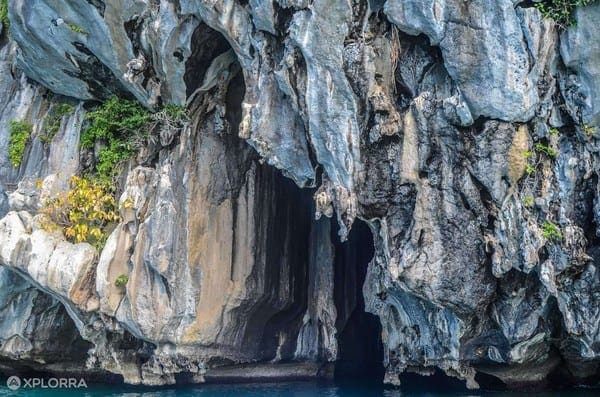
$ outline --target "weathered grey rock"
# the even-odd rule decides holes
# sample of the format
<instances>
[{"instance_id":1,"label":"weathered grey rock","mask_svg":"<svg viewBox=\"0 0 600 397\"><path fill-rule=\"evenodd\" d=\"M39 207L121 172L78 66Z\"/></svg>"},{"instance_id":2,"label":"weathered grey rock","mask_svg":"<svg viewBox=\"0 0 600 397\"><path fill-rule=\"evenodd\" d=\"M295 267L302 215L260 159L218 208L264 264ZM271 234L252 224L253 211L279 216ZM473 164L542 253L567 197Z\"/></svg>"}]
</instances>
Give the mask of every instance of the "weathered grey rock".
<instances>
[{"instance_id":1,"label":"weathered grey rock","mask_svg":"<svg viewBox=\"0 0 600 397\"><path fill-rule=\"evenodd\" d=\"M600 4L594 4L578 9L575 15L576 24L565 31L561 38L561 54L565 64L574 74L569 73L569 85L575 92L577 96L567 95L574 116L577 122L590 124L597 127L600 123L600 44L597 39L600 28L597 23L600 12Z\"/></svg>"},{"instance_id":2,"label":"weathered grey rock","mask_svg":"<svg viewBox=\"0 0 600 397\"><path fill-rule=\"evenodd\" d=\"M28 355L21 364L38 370L56 367L32 364L30 358L52 356L31 333L13 338L25 324L49 313L68 313L72 325L40 321L41 336L64 330L88 342L72 352L90 373L116 373L135 384L173 384L180 373L194 381L242 379L244 370L260 378L325 376L331 363L348 359L370 363L359 346L381 345L386 382L398 384L403 371L431 374L436 367L476 388L476 373L486 373L514 386L549 382L558 369L574 383L597 376L600 359L599 239L598 156L596 137L582 125L598 123L596 5L577 12L577 24L559 36L555 25L522 1L329 1L143 1L91 2L14 0L8 10L14 35L0 50L0 183L5 188L10 209L0 202L0 264L9 268L15 287L0 295L0 314L9 299L21 302L9 318L18 318L15 329L0 320L0 339L12 340L0 354L13 363L17 351ZM68 188L68 179L88 163L77 149L86 110L77 101L52 141L43 145L44 119L62 98L46 98L46 90L25 76L60 94L80 99L101 99L114 94L134 96L149 108L164 103L188 104L191 119L182 130L165 129L125 167L118 184L122 218L100 253L36 229L32 218L44 199ZM34 128L20 168L12 167L7 156L10 120L27 120ZM362 307L377 315L381 328L370 327ZM42 302L39 314L29 311L35 298ZM125 287L114 284L121 274L128 277ZM375 252L367 270L363 256ZM562 236L550 236L553 224Z\"/></svg>"},{"instance_id":3,"label":"weathered grey rock","mask_svg":"<svg viewBox=\"0 0 600 397\"><path fill-rule=\"evenodd\" d=\"M128 89L141 101L147 104L152 104L151 95L139 84L128 83L123 77L128 62L137 56L134 51L125 31L125 23L135 19L145 8L143 4L130 1L107 4L99 10L91 3L82 3L66 1L40 3L35 5L26 1L16 1L9 4L9 14L11 21L11 33L17 42L24 43L20 47L20 65L27 74L58 93L82 99L106 98L112 94L127 92L124 85L128 84ZM44 65L53 64L53 72L49 74Z\"/></svg>"},{"instance_id":4,"label":"weathered grey rock","mask_svg":"<svg viewBox=\"0 0 600 397\"><path fill-rule=\"evenodd\" d=\"M84 368L88 350L90 346L84 342L65 309L58 301L43 293L15 273L4 267L0 267L0 367L27 365L36 366L37 362L68 371L80 371Z\"/></svg>"},{"instance_id":5,"label":"weathered grey rock","mask_svg":"<svg viewBox=\"0 0 600 397\"><path fill-rule=\"evenodd\" d=\"M432 45L440 47L448 73L460 88L475 118L481 116L511 121L527 121L532 117L539 101L536 85L540 77L534 62L537 57L537 49L529 46L526 35L536 35L526 29L533 27L537 30L545 29L538 13L531 13L524 18L536 18L537 26L525 25L520 19L512 0L485 0L468 2L439 0L431 2L387 0L384 9L390 20L406 33L413 35L426 34Z\"/></svg>"},{"instance_id":6,"label":"weathered grey rock","mask_svg":"<svg viewBox=\"0 0 600 397\"><path fill-rule=\"evenodd\" d=\"M0 185L0 217L4 217L9 210L9 205L8 198L5 192L3 187Z\"/></svg>"},{"instance_id":7,"label":"weathered grey rock","mask_svg":"<svg viewBox=\"0 0 600 397\"><path fill-rule=\"evenodd\" d=\"M310 298L307 310L303 318L303 323L298 335L298 339L294 357L298 359L332 362L338 357L338 343L336 337L337 331L336 327L337 313L334 297L334 263L335 256L334 247L330 240L331 231L330 227L331 223L327 220L319 220L311 229L309 248L310 253L308 273L309 277L308 286L308 294Z\"/></svg>"},{"instance_id":8,"label":"weathered grey rock","mask_svg":"<svg viewBox=\"0 0 600 397\"><path fill-rule=\"evenodd\" d=\"M0 221L0 232L3 244L0 250L0 263L15 271L25 274L36 284L55 295L86 311L94 310L95 300L89 294L93 295L88 286L81 284L89 279L95 268L95 250L87 244L72 245L66 242L62 237L53 236L38 228L29 214L25 212L11 212Z\"/></svg>"}]
</instances>

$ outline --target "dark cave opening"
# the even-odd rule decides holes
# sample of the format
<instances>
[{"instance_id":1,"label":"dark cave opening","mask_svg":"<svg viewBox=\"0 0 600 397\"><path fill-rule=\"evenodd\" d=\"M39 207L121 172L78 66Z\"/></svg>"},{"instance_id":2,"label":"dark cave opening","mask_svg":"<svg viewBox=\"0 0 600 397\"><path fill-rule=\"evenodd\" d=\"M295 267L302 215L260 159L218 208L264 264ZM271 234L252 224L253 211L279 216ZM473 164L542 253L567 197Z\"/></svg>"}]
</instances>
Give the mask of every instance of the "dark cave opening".
<instances>
[{"instance_id":1,"label":"dark cave opening","mask_svg":"<svg viewBox=\"0 0 600 397\"><path fill-rule=\"evenodd\" d=\"M365 311L363 288L368 266L374 255L374 244L371 230L365 222L356 219L346 242L339 242L336 227L332 228L332 234L331 238L335 245L334 278L334 298L338 315L336 325L338 332L338 360L335 366L335 378L339 380L348 379L363 379L378 382L382 382L385 371L383 365L383 348L381 336L381 327L378 317Z\"/></svg>"},{"instance_id":2,"label":"dark cave opening","mask_svg":"<svg viewBox=\"0 0 600 397\"><path fill-rule=\"evenodd\" d=\"M226 112L225 117L229 124L230 128L230 132L232 136L237 137L239 132L239 126L242 120L242 104L246 89L244 79L242 73L237 73L230 82L227 90L226 99Z\"/></svg>"},{"instance_id":3,"label":"dark cave opening","mask_svg":"<svg viewBox=\"0 0 600 397\"><path fill-rule=\"evenodd\" d=\"M236 141L242 119L242 104L246 91L245 81L237 60L228 65L215 59L232 49L225 36L201 22L192 35L191 42L191 52L186 62L184 80L186 87L186 95L192 108L198 93L198 89L207 78L217 84L223 76L220 72L227 70L232 73L229 77L227 88L224 92L225 118L228 123L230 134ZM183 53L176 50L173 56L179 60L183 60ZM210 67L214 63L220 67Z\"/></svg>"},{"instance_id":4,"label":"dark cave opening","mask_svg":"<svg viewBox=\"0 0 600 397\"><path fill-rule=\"evenodd\" d=\"M311 288L311 235L319 227L317 222L311 220L314 216L314 189L301 189L272 166L263 164L258 167L259 202L264 203L259 217L269 221L262 233L266 234L268 244L262 248L261 259L264 263L264 285L268 286L264 297L252 307L241 308L238 313L251 312L251 319L246 327L243 346L250 352L259 350L258 360L265 362L275 360L283 363L296 360L298 334L314 293ZM337 316L336 324L338 348L338 361L333 365L336 378L352 377L382 383L384 372L380 322L376 316L366 313L362 290L368 266L374 254L374 243L371 231L366 223L356 219L347 242L339 242L337 221L322 219L328 223L326 234L330 234L324 243L332 245L334 252L333 277L333 293ZM214 59L232 48L222 34L201 23L192 35L191 44L191 54L186 63L185 83L188 96L192 95L203 83ZM221 138L229 142L231 147L241 142L238 136L238 130L241 119L241 104L245 94L245 87L242 73L237 73L230 81L224 98L226 111L225 117L230 128ZM322 352L317 352L317 361L323 358Z\"/></svg>"},{"instance_id":5,"label":"dark cave opening","mask_svg":"<svg viewBox=\"0 0 600 397\"><path fill-rule=\"evenodd\" d=\"M213 60L218 56L231 49L230 45L222 34L214 30L204 23L200 23L192 35L191 44L191 53L186 63L186 71L184 78L188 98L202 83L204 77ZM177 52L172 55L179 59L182 55Z\"/></svg>"},{"instance_id":6,"label":"dark cave opening","mask_svg":"<svg viewBox=\"0 0 600 397\"><path fill-rule=\"evenodd\" d=\"M312 191L305 189L299 189L292 180L283 176L281 172L270 166L262 164L260 171L260 177L268 188L264 193L264 201L270 203L270 207L265 209L265 216L277 220L268 224L266 231L269 243L265 248L266 279L265 284L273 287L263 305L263 313L256 312L254 320L271 315L267 320L258 321L264 325L261 351L271 359L278 357L285 361L293 357L296 345L295 338L290 338L288 342L280 343L281 335L295 335L308 305L308 257L313 208ZM289 261L288 266L282 266L281 260Z\"/></svg>"}]
</instances>

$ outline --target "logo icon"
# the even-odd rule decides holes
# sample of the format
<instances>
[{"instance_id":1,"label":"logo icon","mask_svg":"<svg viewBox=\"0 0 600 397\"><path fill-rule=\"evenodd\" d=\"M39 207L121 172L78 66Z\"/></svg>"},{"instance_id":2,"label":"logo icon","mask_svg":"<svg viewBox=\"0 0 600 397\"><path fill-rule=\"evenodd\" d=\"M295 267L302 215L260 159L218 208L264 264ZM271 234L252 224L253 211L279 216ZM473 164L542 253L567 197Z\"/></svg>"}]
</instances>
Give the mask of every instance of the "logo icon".
<instances>
[{"instance_id":1,"label":"logo icon","mask_svg":"<svg viewBox=\"0 0 600 397\"><path fill-rule=\"evenodd\" d=\"M11 376L7 381L7 386L9 389L14 391L19 389L21 386L21 380L19 377L15 376Z\"/></svg>"}]
</instances>

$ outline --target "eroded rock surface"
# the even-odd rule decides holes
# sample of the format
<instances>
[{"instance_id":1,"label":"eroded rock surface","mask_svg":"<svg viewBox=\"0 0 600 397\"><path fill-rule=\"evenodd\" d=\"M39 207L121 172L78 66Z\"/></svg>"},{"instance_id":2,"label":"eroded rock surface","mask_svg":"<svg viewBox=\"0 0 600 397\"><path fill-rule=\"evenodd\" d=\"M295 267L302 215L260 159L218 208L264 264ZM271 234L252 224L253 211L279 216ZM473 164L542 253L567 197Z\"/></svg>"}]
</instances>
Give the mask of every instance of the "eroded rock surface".
<instances>
[{"instance_id":1,"label":"eroded rock surface","mask_svg":"<svg viewBox=\"0 0 600 397\"><path fill-rule=\"evenodd\" d=\"M438 368L476 388L482 372L513 386L541 384L557 377L574 383L597 382L600 365L600 286L598 224L599 35L600 5L578 9L576 25L563 31L526 2L504 0L366 1L87 1L11 0L9 10L11 37L2 29L0 57L0 369L24 367L61 373L80 365L91 375L118 374L127 382L154 385L188 381L239 379L245 371L257 378L298 378L330 375L332 362L366 359L356 346L361 339L381 347L386 382L397 384L405 370L428 375ZM135 98L151 110L169 103L187 105L191 118L182 129L165 128L127 165L118 180L122 219L101 251L40 230L35 216L44 199L67 189L70 176L87 169L94 154L78 149L89 100L103 100L113 95ZM33 130L20 167L14 167L8 158L11 120L29 121ZM71 367L52 366L56 345L43 342L58 332L70 343ZM73 106L50 141L43 138L51 110L64 100ZM119 276L128 276L125 286L115 283ZM364 309L378 317L375 327Z\"/></svg>"}]
</instances>

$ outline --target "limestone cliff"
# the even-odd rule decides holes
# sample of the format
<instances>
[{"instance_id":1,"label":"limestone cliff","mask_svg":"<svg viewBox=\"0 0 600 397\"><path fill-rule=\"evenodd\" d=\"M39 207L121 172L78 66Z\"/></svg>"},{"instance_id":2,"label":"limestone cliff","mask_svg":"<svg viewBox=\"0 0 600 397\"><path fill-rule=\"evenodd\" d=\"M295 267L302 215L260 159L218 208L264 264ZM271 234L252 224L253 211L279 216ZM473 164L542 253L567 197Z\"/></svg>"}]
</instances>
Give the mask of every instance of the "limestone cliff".
<instances>
[{"instance_id":1,"label":"limestone cliff","mask_svg":"<svg viewBox=\"0 0 600 397\"><path fill-rule=\"evenodd\" d=\"M10 27L2 26L0 42L0 370L6 373L30 369L56 373L82 373L103 379L114 373L129 383L154 385L211 380L329 377L333 368L383 366L387 383L398 384L405 370L427 375L437 370L466 381L469 388L496 378L509 385L539 384L559 378L574 383L595 383L600 377L600 155L600 3L576 9L574 25L564 29L543 18L533 2L514 0L267 0L8 0ZM91 107L114 96L135 99L153 112L170 103L187 107L190 118L181 129L162 126L116 178L122 218L100 251L86 243L72 244L59 233L45 232L36 216L46 197L68 189L70 176L86 172L99 153L79 147ZM9 159L10 122L23 119L34 126L21 163L17 167ZM70 102L73 111L61 115L53 137L43 135L58 105ZM114 282L120 275L127 275L126 286Z\"/></svg>"}]
</instances>

